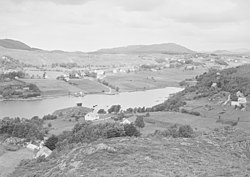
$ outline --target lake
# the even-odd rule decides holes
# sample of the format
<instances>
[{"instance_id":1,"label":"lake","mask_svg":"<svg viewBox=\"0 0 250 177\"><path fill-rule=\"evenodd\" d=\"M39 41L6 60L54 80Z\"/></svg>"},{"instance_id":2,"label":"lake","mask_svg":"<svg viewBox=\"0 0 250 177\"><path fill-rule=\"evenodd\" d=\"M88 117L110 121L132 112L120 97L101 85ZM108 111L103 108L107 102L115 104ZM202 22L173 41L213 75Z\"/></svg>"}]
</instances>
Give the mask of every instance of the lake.
<instances>
[{"instance_id":1,"label":"lake","mask_svg":"<svg viewBox=\"0 0 250 177\"><path fill-rule=\"evenodd\" d=\"M173 87L165 87L167 88L149 90L145 91L129 92L120 93L115 95L107 95L99 94L87 95L83 97L64 96L62 97L31 101L4 101L0 102L0 118L7 117L13 117L30 118L34 116L38 116L41 117L47 114L52 114L56 110L76 106L76 103L82 103L83 106L91 108L96 105L97 105L96 109L100 109L102 108L106 110L112 105L117 104L121 105L122 109L126 109L130 107L134 108L135 107L151 107L157 104L161 103L168 98L169 94L176 93L184 89Z\"/></svg>"}]
</instances>

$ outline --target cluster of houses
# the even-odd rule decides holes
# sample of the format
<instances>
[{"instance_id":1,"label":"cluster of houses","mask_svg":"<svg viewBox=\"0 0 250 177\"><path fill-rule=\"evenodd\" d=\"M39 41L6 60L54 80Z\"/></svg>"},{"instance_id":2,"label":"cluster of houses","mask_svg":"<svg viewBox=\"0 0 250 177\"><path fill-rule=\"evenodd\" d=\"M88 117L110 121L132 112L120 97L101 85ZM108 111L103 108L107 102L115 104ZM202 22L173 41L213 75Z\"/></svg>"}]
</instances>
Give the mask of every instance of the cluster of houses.
<instances>
[{"instance_id":1,"label":"cluster of houses","mask_svg":"<svg viewBox=\"0 0 250 177\"><path fill-rule=\"evenodd\" d=\"M37 158L41 156L47 157L53 152L50 149L45 146L44 145L44 141L38 141L31 143L33 142L26 142L26 139L14 137L9 137L11 138L7 138L4 142L5 144L9 144L17 146L21 146L26 148L32 151L34 154L33 158Z\"/></svg>"}]
</instances>

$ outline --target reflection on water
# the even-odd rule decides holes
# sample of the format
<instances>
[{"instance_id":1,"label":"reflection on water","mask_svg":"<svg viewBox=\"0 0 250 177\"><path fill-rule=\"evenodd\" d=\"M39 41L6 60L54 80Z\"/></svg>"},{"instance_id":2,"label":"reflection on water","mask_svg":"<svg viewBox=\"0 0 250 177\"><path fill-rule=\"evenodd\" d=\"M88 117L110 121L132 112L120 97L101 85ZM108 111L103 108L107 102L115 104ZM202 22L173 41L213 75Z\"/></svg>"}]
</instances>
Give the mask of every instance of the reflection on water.
<instances>
[{"instance_id":1,"label":"reflection on water","mask_svg":"<svg viewBox=\"0 0 250 177\"><path fill-rule=\"evenodd\" d=\"M76 102L77 103L81 102L83 106L92 108L94 105L98 105L98 108L102 108L106 109L112 105L116 104L120 104L123 110L130 107L150 107L156 104L158 104L166 100L169 95L170 94L178 92L182 90L182 88L170 87L166 87L168 88L149 90L145 91L131 92L122 93L115 95L97 95L99 94L91 95L87 95L84 97L73 97L67 96L56 98L42 100L30 101L10 101L0 102L0 118L7 117L5 116L12 117L21 117L30 118L34 116L38 116L41 117L46 114L50 114L59 109L76 106Z\"/></svg>"}]
</instances>

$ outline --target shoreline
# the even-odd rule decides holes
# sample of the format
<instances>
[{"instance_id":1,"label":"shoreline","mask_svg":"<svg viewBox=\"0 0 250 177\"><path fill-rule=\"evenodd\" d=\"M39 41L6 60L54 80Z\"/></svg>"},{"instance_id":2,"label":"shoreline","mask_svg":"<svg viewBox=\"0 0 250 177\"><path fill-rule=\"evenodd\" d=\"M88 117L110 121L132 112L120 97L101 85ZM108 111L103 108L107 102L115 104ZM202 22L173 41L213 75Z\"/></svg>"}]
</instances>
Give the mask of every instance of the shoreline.
<instances>
[{"instance_id":1,"label":"shoreline","mask_svg":"<svg viewBox=\"0 0 250 177\"><path fill-rule=\"evenodd\" d=\"M182 88L184 89L185 87L178 86L171 85L173 86L160 87L144 89L143 88L133 89L129 90L131 91L121 91L113 93L97 92L92 92L84 93L84 96L78 96L80 97L78 98L82 97L82 98L88 95L116 95L122 93L129 93L138 92L154 90L168 88L168 87L177 88ZM72 97L79 97L77 96L72 95L74 94L63 94L61 95L49 95L36 97L25 99L19 98L21 99L0 99L0 102L15 101L41 101L47 99L52 99L62 97L68 96Z\"/></svg>"}]
</instances>

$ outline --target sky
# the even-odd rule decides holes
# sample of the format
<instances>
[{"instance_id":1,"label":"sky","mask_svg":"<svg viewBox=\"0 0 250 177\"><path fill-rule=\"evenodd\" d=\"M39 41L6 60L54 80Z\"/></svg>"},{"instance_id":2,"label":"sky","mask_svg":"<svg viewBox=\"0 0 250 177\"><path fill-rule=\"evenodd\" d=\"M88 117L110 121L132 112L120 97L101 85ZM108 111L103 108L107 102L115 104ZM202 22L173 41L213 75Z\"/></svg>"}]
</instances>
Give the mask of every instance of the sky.
<instances>
[{"instance_id":1,"label":"sky","mask_svg":"<svg viewBox=\"0 0 250 177\"><path fill-rule=\"evenodd\" d=\"M250 0L0 0L0 39L8 38L22 41L32 47L50 50L81 51L93 51L102 48L108 48L122 46L142 44L173 43L179 44L196 51L210 51L219 49L229 50L233 49L246 48L250 49Z\"/></svg>"}]
</instances>

